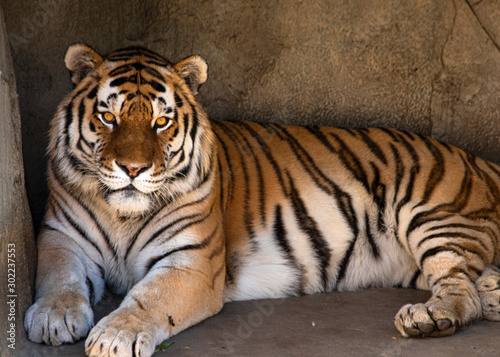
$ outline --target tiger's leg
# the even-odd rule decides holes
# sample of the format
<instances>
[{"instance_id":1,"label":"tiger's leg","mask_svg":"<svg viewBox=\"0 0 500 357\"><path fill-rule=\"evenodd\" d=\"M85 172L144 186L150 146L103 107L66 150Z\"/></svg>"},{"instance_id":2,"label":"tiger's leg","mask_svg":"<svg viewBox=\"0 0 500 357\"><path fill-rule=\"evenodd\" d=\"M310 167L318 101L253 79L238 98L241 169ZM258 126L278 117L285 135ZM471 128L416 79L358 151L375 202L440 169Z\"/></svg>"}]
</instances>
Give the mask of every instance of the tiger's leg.
<instances>
[{"instance_id":1,"label":"tiger's leg","mask_svg":"<svg viewBox=\"0 0 500 357\"><path fill-rule=\"evenodd\" d=\"M104 291L104 282L99 270L95 264L87 259L83 250L68 237L58 232L50 230L45 230L40 235L38 245L38 260L35 303L27 310L25 317L25 326L28 338L34 342L57 346L63 343L72 343L86 336L93 324L93 313L91 307L91 300L97 301L101 298Z\"/></svg>"},{"instance_id":2,"label":"tiger's leg","mask_svg":"<svg viewBox=\"0 0 500 357\"><path fill-rule=\"evenodd\" d=\"M484 263L475 255L465 251L450 237L447 243L427 249L420 249L418 256L421 263L421 270L425 277L432 292L432 296L427 302L413 305L409 304L402 307L395 318L395 325L402 335L406 337L413 336L445 336L454 334L457 328L472 323L482 317L481 302L473 280L477 278L477 271L484 270Z\"/></svg>"},{"instance_id":3,"label":"tiger's leg","mask_svg":"<svg viewBox=\"0 0 500 357\"><path fill-rule=\"evenodd\" d=\"M478 291L482 306L483 316L485 319L493 321L500 321L500 271L493 268L487 268L483 273L476 281L476 287Z\"/></svg>"},{"instance_id":4,"label":"tiger's leg","mask_svg":"<svg viewBox=\"0 0 500 357\"><path fill-rule=\"evenodd\" d=\"M173 253L171 257L175 263L171 261L159 261L149 273L131 289L118 309L102 319L90 332L85 345L87 354L92 357L125 356L151 356L154 352L156 346L166 339L212 315L219 312L223 304L223 299L222 295L225 275L225 267L222 253L217 259L205 257L200 252L196 253L190 250ZM186 266L179 262L191 262Z\"/></svg>"}]
</instances>

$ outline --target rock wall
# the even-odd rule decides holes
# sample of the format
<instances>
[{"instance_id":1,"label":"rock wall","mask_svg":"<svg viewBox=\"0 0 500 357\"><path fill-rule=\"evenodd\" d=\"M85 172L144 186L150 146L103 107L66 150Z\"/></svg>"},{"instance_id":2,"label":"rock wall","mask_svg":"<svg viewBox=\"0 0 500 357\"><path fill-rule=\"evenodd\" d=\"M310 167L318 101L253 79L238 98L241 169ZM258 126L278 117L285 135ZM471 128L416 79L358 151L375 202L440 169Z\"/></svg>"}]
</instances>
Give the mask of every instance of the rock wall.
<instances>
[{"instance_id":1,"label":"rock wall","mask_svg":"<svg viewBox=\"0 0 500 357\"><path fill-rule=\"evenodd\" d=\"M58 104L71 87L63 62L64 51L71 43L84 42L103 53L128 45L144 45L176 61L193 54L202 55L209 62L209 81L201 89L199 99L213 118L240 120L244 119L290 123L332 125L350 127L387 126L434 136L499 164L500 110L500 7L497 0L371 0L208 0L204 1L184 0L173 1L161 0L135 1L65 0L0 0L4 9L14 60L21 106L27 187L35 223L39 224L43 211L46 192L44 181L45 160L44 155L49 121Z\"/></svg>"},{"instance_id":2,"label":"rock wall","mask_svg":"<svg viewBox=\"0 0 500 357\"><path fill-rule=\"evenodd\" d=\"M23 316L25 311L31 303L36 255L31 216L29 209L24 182L24 175L21 144L21 123L13 64L10 54L8 41L3 20L3 14L0 7L0 307L0 356L6 357L23 355L22 351L26 340L23 325Z\"/></svg>"}]
</instances>

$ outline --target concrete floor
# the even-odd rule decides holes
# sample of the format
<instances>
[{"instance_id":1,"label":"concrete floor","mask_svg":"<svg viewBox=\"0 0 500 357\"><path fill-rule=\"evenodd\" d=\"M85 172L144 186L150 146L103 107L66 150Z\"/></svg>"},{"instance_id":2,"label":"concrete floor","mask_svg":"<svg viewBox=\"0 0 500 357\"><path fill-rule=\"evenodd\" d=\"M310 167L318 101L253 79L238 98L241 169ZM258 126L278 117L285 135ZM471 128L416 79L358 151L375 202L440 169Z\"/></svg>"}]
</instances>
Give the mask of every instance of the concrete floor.
<instances>
[{"instance_id":1,"label":"concrete floor","mask_svg":"<svg viewBox=\"0 0 500 357\"><path fill-rule=\"evenodd\" d=\"M390 356L401 357L482 356L487 357L500 356L500 323L482 321L450 337L443 338L403 339L393 325L393 318L401 306L407 303L423 302L430 296L429 292L406 289L375 289L355 292L322 294L286 299L227 303L220 313L166 341L173 344L165 350L155 353L154 357L169 356L309 356ZM49 347L29 343L18 356L43 357L83 356L83 342L59 347ZM108 296L95 309L97 319L118 306L119 298Z\"/></svg>"}]
</instances>

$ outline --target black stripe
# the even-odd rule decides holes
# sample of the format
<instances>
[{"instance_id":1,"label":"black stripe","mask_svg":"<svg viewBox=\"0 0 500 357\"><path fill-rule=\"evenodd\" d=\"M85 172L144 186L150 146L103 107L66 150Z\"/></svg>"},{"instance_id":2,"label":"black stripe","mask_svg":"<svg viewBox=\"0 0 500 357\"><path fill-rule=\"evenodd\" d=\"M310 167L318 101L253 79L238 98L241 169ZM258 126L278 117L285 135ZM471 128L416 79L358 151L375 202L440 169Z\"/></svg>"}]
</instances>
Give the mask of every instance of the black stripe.
<instances>
[{"instance_id":1,"label":"black stripe","mask_svg":"<svg viewBox=\"0 0 500 357\"><path fill-rule=\"evenodd\" d=\"M234 125L233 130L239 134L246 147L242 148L242 152L246 154L250 153L253 159L254 160L250 160L255 164L255 175L258 181L258 190L259 212L260 218L263 225L265 224L265 200L264 196L265 194L263 173L259 159L248 139L250 136L255 139L260 136L249 126L245 124L246 125ZM249 131L250 135L246 135L242 130L250 128L251 130ZM239 139L238 142L242 142Z\"/></svg>"},{"instance_id":2,"label":"black stripe","mask_svg":"<svg viewBox=\"0 0 500 357\"><path fill-rule=\"evenodd\" d=\"M222 164L220 160L220 157L217 157L217 165L219 177L219 188L220 186L219 194L220 206L221 204L223 214L225 215L227 208L225 201L224 203L224 198L225 186L223 178Z\"/></svg>"},{"instance_id":3,"label":"black stripe","mask_svg":"<svg viewBox=\"0 0 500 357\"><path fill-rule=\"evenodd\" d=\"M163 93L167 90L166 89L164 85L156 81L152 80L150 81L142 80L141 83L146 84L151 86L155 91Z\"/></svg>"},{"instance_id":4,"label":"black stripe","mask_svg":"<svg viewBox=\"0 0 500 357\"><path fill-rule=\"evenodd\" d=\"M221 145L224 155L229 173L224 175L229 185L228 192L228 199L227 203L230 201L233 195L233 184L234 176L232 160L230 158L229 154L228 149L225 142L222 140L218 133L214 131L215 134ZM220 167L221 173L221 180L224 173L222 173L222 167ZM224 190L221 190L221 196L223 191ZM220 156L219 159L220 161ZM221 186L224 187L226 186Z\"/></svg>"},{"instance_id":5,"label":"black stripe","mask_svg":"<svg viewBox=\"0 0 500 357\"><path fill-rule=\"evenodd\" d=\"M426 259L433 257L438 254L442 252L450 252L458 255L461 256L461 255L457 249L447 246L439 246L428 250L423 254L421 258L419 263L419 267L422 268L424 263Z\"/></svg>"},{"instance_id":6,"label":"black stripe","mask_svg":"<svg viewBox=\"0 0 500 357\"><path fill-rule=\"evenodd\" d=\"M440 277L434 281L431 287L431 290L433 290L433 287L439 284L441 288L449 286L456 287L456 283L454 282L442 282L445 280L452 278L456 279L460 279L461 278L456 276L458 275L462 275L469 279L470 281L469 273L465 270L461 268L457 267L454 267L450 269L446 275ZM464 296L462 295L458 295L458 292L454 292L455 296ZM481 272L479 270L478 274L479 276Z\"/></svg>"},{"instance_id":7,"label":"black stripe","mask_svg":"<svg viewBox=\"0 0 500 357\"><path fill-rule=\"evenodd\" d=\"M437 141L451 153L453 153L453 151L454 151L452 146L445 142L443 142L439 140Z\"/></svg>"},{"instance_id":8,"label":"black stripe","mask_svg":"<svg viewBox=\"0 0 500 357\"><path fill-rule=\"evenodd\" d=\"M356 179L361 182L367 191L369 191L369 186L367 177L362 165L360 161L354 153L350 149L347 145L340 137L340 136L330 131L330 136L334 138L338 142L340 146L338 153L338 155L345 167L353 174Z\"/></svg>"},{"instance_id":9,"label":"black stripe","mask_svg":"<svg viewBox=\"0 0 500 357\"><path fill-rule=\"evenodd\" d=\"M446 212L442 209L445 205L440 205L430 210L421 212L413 216L407 229L406 236L408 237L416 229L422 226L427 223L434 221L441 221L444 219L455 216L451 212ZM439 213L443 213L440 216Z\"/></svg>"},{"instance_id":10,"label":"black stripe","mask_svg":"<svg viewBox=\"0 0 500 357\"><path fill-rule=\"evenodd\" d=\"M273 237L284 254L285 257L295 269L297 269L299 273L298 291L299 295L304 293L303 278L303 274L302 269L300 269L295 256L294 256L292 248L289 243L287 236L287 234L283 220L282 210L280 205L276 205L275 209L273 227Z\"/></svg>"},{"instance_id":11,"label":"black stripe","mask_svg":"<svg viewBox=\"0 0 500 357\"><path fill-rule=\"evenodd\" d=\"M382 150L378 144L365 132L368 130L364 129L366 130L359 130L358 132L360 135L362 139L369 148L372 153L384 164L387 165L387 160Z\"/></svg>"},{"instance_id":12,"label":"black stripe","mask_svg":"<svg viewBox=\"0 0 500 357\"><path fill-rule=\"evenodd\" d=\"M74 195L70 192L66 190L63 191L78 203L86 212L91 218L104 239L108 247L113 253L113 257L116 258L117 254L116 248L111 242L111 240L109 236L103 228L97 219L93 211L88 207L81 201L80 201L79 197ZM63 181L56 170L52 170L55 179L61 187L64 187ZM60 196L61 200L64 202L66 206L70 207L70 205ZM53 167L55 165L52 163Z\"/></svg>"},{"instance_id":13,"label":"black stripe","mask_svg":"<svg viewBox=\"0 0 500 357\"><path fill-rule=\"evenodd\" d=\"M375 202L377 206L378 212L377 226L378 232L382 230L384 226L384 216L386 208L386 185L380 182L380 172L377 166L371 161L370 164L374 173L374 178L371 185L370 191Z\"/></svg>"},{"instance_id":14,"label":"black stripe","mask_svg":"<svg viewBox=\"0 0 500 357\"><path fill-rule=\"evenodd\" d=\"M126 65L119 66L112 70L108 75L111 77L117 76L128 72L132 70L133 70L133 68L131 64L124 64Z\"/></svg>"},{"instance_id":15,"label":"black stripe","mask_svg":"<svg viewBox=\"0 0 500 357\"><path fill-rule=\"evenodd\" d=\"M86 168L85 170L86 165L78 158L71 153L67 153L67 158L69 162L74 170L80 172L81 174L85 174L86 172Z\"/></svg>"},{"instance_id":16,"label":"black stripe","mask_svg":"<svg viewBox=\"0 0 500 357\"><path fill-rule=\"evenodd\" d=\"M95 85L95 87L91 89L87 95L88 100L89 99L93 99L96 98L99 87L99 85ZM83 102L83 99L82 100Z\"/></svg>"},{"instance_id":17,"label":"black stripe","mask_svg":"<svg viewBox=\"0 0 500 357\"><path fill-rule=\"evenodd\" d=\"M305 128L318 140L332 153L336 154L338 152L337 151L331 144L328 140L327 138L317 126L314 126Z\"/></svg>"},{"instance_id":18,"label":"black stripe","mask_svg":"<svg viewBox=\"0 0 500 357\"><path fill-rule=\"evenodd\" d=\"M417 228L428 222L444 219L436 214L441 213L448 215L461 212L467 204L469 198L472 185L472 176L469 168L465 167L464 177L462 179L461 186L457 194L450 203L446 203L436 206L431 210L418 213L412 218L408 226L406 234L407 238Z\"/></svg>"},{"instance_id":19,"label":"black stripe","mask_svg":"<svg viewBox=\"0 0 500 357\"><path fill-rule=\"evenodd\" d=\"M403 145L409 153L413 163L410 163L410 176L409 181L406 187L406 191L405 195L397 205L395 212L396 223L399 227L399 218L400 212L404 205L411 201L416 175L420 172L420 164L418 155L414 148L407 140L400 136L401 141Z\"/></svg>"},{"instance_id":20,"label":"black stripe","mask_svg":"<svg viewBox=\"0 0 500 357\"><path fill-rule=\"evenodd\" d=\"M115 79L110 82L110 87L117 87L122 85L126 83L131 83L136 84L137 82L137 74L136 76L135 74L130 76L126 76L120 77Z\"/></svg>"},{"instance_id":21,"label":"black stripe","mask_svg":"<svg viewBox=\"0 0 500 357\"><path fill-rule=\"evenodd\" d=\"M130 244L125 253L124 260L127 260L130 253L136 242L139 235L143 232L153 219L157 219L159 221L164 221L166 222L171 218L167 217L184 208L198 204L204 201L212 193L210 192L204 196L194 201L186 203L166 213L161 210L154 214L144 221L140 228L136 231L133 237L129 240ZM177 220L170 223L169 225L162 227L161 232L159 230L155 234L155 238L165 230L171 227L172 225L178 223L182 219L187 217L182 217Z\"/></svg>"},{"instance_id":22,"label":"black stripe","mask_svg":"<svg viewBox=\"0 0 500 357\"><path fill-rule=\"evenodd\" d=\"M246 128L247 131L249 132L253 139L257 140L258 144L265 155L271 166L275 172L281 187L284 194L286 194L286 188L285 190L284 180L282 176L282 173L277 162L271 153L271 151L268 144L259 133L255 130L246 122L239 122L238 124ZM254 125L258 125L267 132L269 132L266 125L258 123L254 123ZM273 135L272 139L276 139Z\"/></svg>"},{"instance_id":23,"label":"black stripe","mask_svg":"<svg viewBox=\"0 0 500 357\"><path fill-rule=\"evenodd\" d=\"M371 225L370 227L369 217L367 212L365 212L365 227L367 239L372 251L372 253L375 258L379 258L380 256L379 249L374 239L373 235L371 231Z\"/></svg>"},{"instance_id":24,"label":"black stripe","mask_svg":"<svg viewBox=\"0 0 500 357\"><path fill-rule=\"evenodd\" d=\"M357 139L358 130L349 128L339 128L339 130L341 130L349 134L353 137L356 137Z\"/></svg>"},{"instance_id":25,"label":"black stripe","mask_svg":"<svg viewBox=\"0 0 500 357\"><path fill-rule=\"evenodd\" d=\"M430 151L434 158L434 164L431 170L428 180L426 181L425 190L421 204L426 203L435 188L442 179L444 175L444 160L443 156L438 147L435 146L428 138L424 137L422 139Z\"/></svg>"},{"instance_id":26,"label":"black stripe","mask_svg":"<svg viewBox=\"0 0 500 357\"><path fill-rule=\"evenodd\" d=\"M343 257L340 261L335 286L337 287L340 281L342 281L345 277L350 260L352 257L354 249L358 236L359 235L354 235L354 237L349 244L348 248L345 252Z\"/></svg>"},{"instance_id":27,"label":"black stripe","mask_svg":"<svg viewBox=\"0 0 500 357\"><path fill-rule=\"evenodd\" d=\"M404 130L396 132L398 133L400 137L406 136L409 140L414 141L415 141L419 138L423 138L423 136L411 132L403 131Z\"/></svg>"},{"instance_id":28,"label":"black stripe","mask_svg":"<svg viewBox=\"0 0 500 357\"><path fill-rule=\"evenodd\" d=\"M178 166L183 164L185 160L185 151L184 151L186 139L188 135L189 119L189 114L185 113L182 119L182 126L183 132L182 143L178 150L172 151L169 154L172 160L176 155L180 153L179 161L173 166L169 168L172 170L176 169ZM182 173L178 173L174 175L174 179L183 178ZM190 167L184 167L183 169L184 175L189 171ZM193 154L194 147L194 142L191 151ZM177 108L175 112L177 118ZM187 166L191 165L188 161Z\"/></svg>"},{"instance_id":29,"label":"black stripe","mask_svg":"<svg viewBox=\"0 0 500 357\"><path fill-rule=\"evenodd\" d=\"M276 240L281 249L285 254L286 258L291 261L296 260L292 254L292 250L289 244L288 240L286 236L287 234L283 222L282 214L280 205L276 205L275 208L273 228L274 235L273 236Z\"/></svg>"},{"instance_id":30,"label":"black stripe","mask_svg":"<svg viewBox=\"0 0 500 357\"><path fill-rule=\"evenodd\" d=\"M165 82L165 79L161 73L155 69L151 67L147 66L146 65L145 70L149 75L150 75L161 81L161 82Z\"/></svg>"},{"instance_id":31,"label":"black stripe","mask_svg":"<svg viewBox=\"0 0 500 357\"><path fill-rule=\"evenodd\" d=\"M431 231L439 230L444 229L450 229L455 228L460 229L471 230L489 234L491 232L491 228L487 226L479 225L475 225L460 223L449 223L445 224L431 227L427 229L428 232Z\"/></svg>"},{"instance_id":32,"label":"black stripe","mask_svg":"<svg viewBox=\"0 0 500 357\"><path fill-rule=\"evenodd\" d=\"M253 249L256 249L256 243L254 239L255 234L253 224L253 215L250 209L249 201L250 199L250 193L249 181L250 179L248 171L247 164L245 160L245 152L239 144L241 142L238 138L238 134L235 132L237 127L234 125L225 125L225 130L224 132L228 137L234 144L239 156L239 161L236 163L239 163L243 174L244 189L243 210L243 217L245 229L247 233L248 238L253 242ZM240 136L242 135L240 131Z\"/></svg>"},{"instance_id":33,"label":"black stripe","mask_svg":"<svg viewBox=\"0 0 500 357\"><path fill-rule=\"evenodd\" d=\"M418 279L419 278L421 274L421 270L417 269L414 274L410 282L408 287L413 288L417 288L416 284Z\"/></svg>"},{"instance_id":34,"label":"black stripe","mask_svg":"<svg viewBox=\"0 0 500 357\"><path fill-rule=\"evenodd\" d=\"M87 147L91 148L91 144L87 141L83 135L83 128L85 112L86 107L84 103L84 99L80 103L78 110L79 122L79 139L77 145L78 149L80 150L82 154L87 156L89 158L88 159L92 160L93 158L87 155L84 151L81 146L81 142L83 142ZM92 120L90 117L90 121Z\"/></svg>"},{"instance_id":35,"label":"black stripe","mask_svg":"<svg viewBox=\"0 0 500 357\"><path fill-rule=\"evenodd\" d=\"M111 61L125 60L129 60L135 56L142 56L154 61L157 61L163 65L166 65L170 63L166 59L147 49L142 47L130 47L120 50L116 51L107 56L107 59Z\"/></svg>"},{"instance_id":36,"label":"black stripe","mask_svg":"<svg viewBox=\"0 0 500 357\"><path fill-rule=\"evenodd\" d=\"M289 145L297 160L308 174L317 186L322 190L326 192L331 195L333 193L332 184L330 180L318 167L315 163L313 159L306 150L302 147L297 139L292 135L288 131L285 127L276 127L280 130L279 133L282 139L288 142Z\"/></svg>"},{"instance_id":37,"label":"black stripe","mask_svg":"<svg viewBox=\"0 0 500 357\"><path fill-rule=\"evenodd\" d=\"M91 306L95 304L96 300L95 291L94 285L90 278L87 276L86 280L86 284L88 288L89 300Z\"/></svg>"},{"instance_id":38,"label":"black stripe","mask_svg":"<svg viewBox=\"0 0 500 357\"><path fill-rule=\"evenodd\" d=\"M395 205L399 191L400 186L402 180L404 176L404 167L401 156L395 146L391 143L390 146L394 156L395 168L394 177L395 175L394 193L393 204Z\"/></svg>"},{"instance_id":39,"label":"black stripe","mask_svg":"<svg viewBox=\"0 0 500 357\"><path fill-rule=\"evenodd\" d=\"M488 167L494 171L498 176L496 181L486 172L482 169L478 168L482 173L483 178L487 185L493 197L492 201L496 203L496 202L500 202L500 188L499 184L500 180L500 173L495 171L493 167L490 163L487 163Z\"/></svg>"},{"instance_id":40,"label":"black stripe","mask_svg":"<svg viewBox=\"0 0 500 357\"><path fill-rule=\"evenodd\" d=\"M197 165L193 165L193 159L195 150L199 150L199 144L195 141L198 127L198 120L196 111L194 107L191 109L193 110L191 120L189 114L185 113L183 117L184 129L184 133L183 144L181 149L183 149L188 130L189 130L189 135L191 139L192 143L190 151L188 155L188 159L185 160L185 150L182 151L181 156L177 165L181 164L185 161L187 161L186 165L179 171L174 175L172 179L182 179L186 177L193 167L200 169ZM191 129L189 127L191 123Z\"/></svg>"},{"instance_id":41,"label":"black stripe","mask_svg":"<svg viewBox=\"0 0 500 357\"><path fill-rule=\"evenodd\" d=\"M401 141L399 137L396 135L397 131L391 129L385 128L377 128L377 130L379 130L383 132L389 136L390 136L391 140L395 142L399 142Z\"/></svg>"},{"instance_id":42,"label":"black stripe","mask_svg":"<svg viewBox=\"0 0 500 357\"><path fill-rule=\"evenodd\" d=\"M52 206L53 206L57 206L58 209L56 213L54 207L53 207L53 211L54 215L56 215L58 221L61 222L61 218L60 216L57 212L61 212L62 212L62 207L56 200L52 200ZM47 223L43 223L43 228L56 232L57 232L66 236L68 235L57 228ZM85 236L81 236L98 251L102 258L102 254L97 244L94 242L90 240L85 238ZM101 266L96 263L96 265ZM66 217L64 214L62 215Z\"/></svg>"},{"instance_id":43,"label":"black stripe","mask_svg":"<svg viewBox=\"0 0 500 357\"><path fill-rule=\"evenodd\" d=\"M83 227L76 221L72 218L55 197L52 203L58 208L56 212L59 212L75 231L77 231L80 236L86 241L93 245L100 254L102 259L102 253L97 244L97 243L93 242L87 234ZM59 199L64 203L64 206L68 206L67 202L59 195ZM58 217L60 221L60 219L62 218Z\"/></svg>"},{"instance_id":44,"label":"black stripe","mask_svg":"<svg viewBox=\"0 0 500 357\"><path fill-rule=\"evenodd\" d=\"M283 127L277 126L272 126L278 130L280 130L275 133L288 142L297 159L315 182L317 186L329 194L334 196L341 213L348 223L353 232L353 239L340 264L335 286L344 278L349 262L354 245L359 233L358 222L352 203L352 198L345 192L340 189L337 185L324 175L314 163L311 157L292 135ZM305 160L301 157L304 156Z\"/></svg>"},{"instance_id":45,"label":"black stripe","mask_svg":"<svg viewBox=\"0 0 500 357\"><path fill-rule=\"evenodd\" d=\"M73 101L70 101L65 109L65 121L66 119L64 135L65 134L66 136L65 144L66 146L66 151L70 146L70 127L73 122L73 112L72 114L73 106Z\"/></svg>"},{"instance_id":46,"label":"black stripe","mask_svg":"<svg viewBox=\"0 0 500 357\"><path fill-rule=\"evenodd\" d=\"M174 93L174 97L176 105L177 108L181 108L183 106L184 102L178 94L176 90Z\"/></svg>"},{"instance_id":47,"label":"black stripe","mask_svg":"<svg viewBox=\"0 0 500 357\"><path fill-rule=\"evenodd\" d=\"M485 162L489 169L493 171L497 177L498 180L500 180L500 168L497 166L489 162Z\"/></svg>"},{"instance_id":48,"label":"black stripe","mask_svg":"<svg viewBox=\"0 0 500 357\"><path fill-rule=\"evenodd\" d=\"M323 288L323 292L327 291L328 281L328 272L327 270L330 262L331 250L313 218L309 214L300 196L290 175L287 173L290 189L290 197L296 219L300 229L307 235L309 240L312 244L315 254L315 255L319 262L319 267Z\"/></svg>"},{"instance_id":49,"label":"black stripe","mask_svg":"<svg viewBox=\"0 0 500 357\"><path fill-rule=\"evenodd\" d=\"M485 251L489 251L488 247L485 246L480 237L472 236L468 234L461 232L451 232L450 231L446 232L438 233L427 236L418 243L418 247L421 247L422 244L426 242L434 239L445 238L457 238L475 242L476 243L480 245Z\"/></svg>"},{"instance_id":50,"label":"black stripe","mask_svg":"<svg viewBox=\"0 0 500 357\"><path fill-rule=\"evenodd\" d=\"M135 70L140 71L147 67L146 66L139 62L133 62L135 63L131 63L131 65Z\"/></svg>"},{"instance_id":51,"label":"black stripe","mask_svg":"<svg viewBox=\"0 0 500 357\"><path fill-rule=\"evenodd\" d=\"M352 204L352 197L348 193L344 192L337 188L335 192L335 198L338 205L343 216L346 220L352 230L352 234L353 238L349 245L348 249L345 252L343 257L340 261L338 268L337 278L334 287L338 286L338 283L344 279L346 274L349 263L353 253L354 247L356 243L359 233L358 220Z\"/></svg>"},{"instance_id":52,"label":"black stripe","mask_svg":"<svg viewBox=\"0 0 500 357\"><path fill-rule=\"evenodd\" d=\"M117 93L113 93L109 95L106 100L108 103L112 100L116 99L118 96L118 94ZM120 94L122 94L121 91Z\"/></svg>"},{"instance_id":53,"label":"black stripe","mask_svg":"<svg viewBox=\"0 0 500 357\"><path fill-rule=\"evenodd\" d=\"M195 146L195 140L198 130L199 123L198 114L196 110L197 109L193 107L193 111L192 118L190 122L191 123L190 136L193 143L193 146ZM192 153L190 156L192 157Z\"/></svg>"},{"instance_id":54,"label":"black stripe","mask_svg":"<svg viewBox=\"0 0 500 357\"><path fill-rule=\"evenodd\" d=\"M217 226L212 233L208 236L201 242L197 244L190 244L175 248L159 256L152 258L150 258L146 267L146 271L148 272L152 269L155 264L169 256L175 253L180 251L193 250L202 249L208 246L217 231Z\"/></svg>"},{"instance_id":55,"label":"black stripe","mask_svg":"<svg viewBox=\"0 0 500 357\"><path fill-rule=\"evenodd\" d=\"M180 223L187 220L189 222L180 227L170 234L166 240L169 240L184 230L194 225L202 222L206 219L212 214L214 207L215 201L211 207L209 211L206 215L202 215L202 213L197 213L179 218L158 230L151 236L141 248L142 251L145 247L153 242L162 234L167 230ZM202 217L197 220L191 220L198 217Z\"/></svg>"},{"instance_id":56,"label":"black stripe","mask_svg":"<svg viewBox=\"0 0 500 357\"><path fill-rule=\"evenodd\" d=\"M195 218L201 217L203 213L197 213L189 215L178 218L173 221L169 222L167 225L163 226L154 233L151 236L142 247L141 250L155 240L162 234L169 229L178 224L184 221L189 221Z\"/></svg>"}]
</instances>

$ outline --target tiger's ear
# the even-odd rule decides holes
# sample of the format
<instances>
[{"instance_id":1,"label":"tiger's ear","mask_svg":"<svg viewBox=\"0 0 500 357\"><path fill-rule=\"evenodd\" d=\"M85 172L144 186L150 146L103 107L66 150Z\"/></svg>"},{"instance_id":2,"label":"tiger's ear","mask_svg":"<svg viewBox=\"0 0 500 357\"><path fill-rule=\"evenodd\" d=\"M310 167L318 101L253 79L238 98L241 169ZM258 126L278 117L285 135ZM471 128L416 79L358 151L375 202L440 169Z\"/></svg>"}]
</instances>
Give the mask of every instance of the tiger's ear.
<instances>
[{"instance_id":1,"label":"tiger's ear","mask_svg":"<svg viewBox=\"0 0 500 357\"><path fill-rule=\"evenodd\" d=\"M72 81L75 85L77 84L97 67L103 60L99 54L89 47L83 44L74 44L69 47L66 53L65 58L65 63L67 68L70 72Z\"/></svg>"},{"instance_id":2,"label":"tiger's ear","mask_svg":"<svg viewBox=\"0 0 500 357\"><path fill-rule=\"evenodd\" d=\"M194 95L198 94L198 90L201 85L206 82L207 78L208 65L204 59L198 56L191 56L181 61L174 66L174 69L185 81Z\"/></svg>"}]
</instances>

